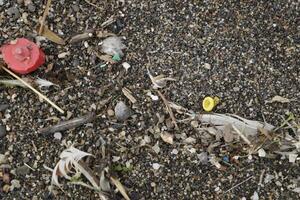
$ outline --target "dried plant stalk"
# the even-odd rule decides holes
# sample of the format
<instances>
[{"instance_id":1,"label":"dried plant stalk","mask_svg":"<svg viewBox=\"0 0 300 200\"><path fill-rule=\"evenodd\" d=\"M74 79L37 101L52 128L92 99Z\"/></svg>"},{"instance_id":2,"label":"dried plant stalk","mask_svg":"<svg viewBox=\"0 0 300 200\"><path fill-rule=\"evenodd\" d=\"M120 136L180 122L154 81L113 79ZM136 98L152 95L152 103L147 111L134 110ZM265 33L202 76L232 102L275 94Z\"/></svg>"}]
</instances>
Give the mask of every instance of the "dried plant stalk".
<instances>
[{"instance_id":1,"label":"dried plant stalk","mask_svg":"<svg viewBox=\"0 0 300 200\"><path fill-rule=\"evenodd\" d=\"M47 16L49 12L50 7L52 0L47 0L46 8L45 8L40 24L40 26L38 34L41 35L43 31L45 21Z\"/></svg>"},{"instance_id":2,"label":"dried plant stalk","mask_svg":"<svg viewBox=\"0 0 300 200\"><path fill-rule=\"evenodd\" d=\"M5 67L3 66L1 66L3 70L4 70L12 76L21 82L27 87L37 94L43 99L46 101L57 110L61 113L64 114L64 112L61 108L60 109L57 105L44 95L38 91L25 81L14 73Z\"/></svg>"}]
</instances>

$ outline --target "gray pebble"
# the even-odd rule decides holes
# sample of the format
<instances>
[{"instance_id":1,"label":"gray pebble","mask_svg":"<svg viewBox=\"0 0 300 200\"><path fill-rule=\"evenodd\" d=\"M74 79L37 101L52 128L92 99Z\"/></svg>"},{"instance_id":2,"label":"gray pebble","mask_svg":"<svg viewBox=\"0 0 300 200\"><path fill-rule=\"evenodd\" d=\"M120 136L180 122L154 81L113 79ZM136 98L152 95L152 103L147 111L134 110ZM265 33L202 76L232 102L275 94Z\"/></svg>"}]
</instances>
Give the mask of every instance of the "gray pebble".
<instances>
[{"instance_id":1,"label":"gray pebble","mask_svg":"<svg viewBox=\"0 0 300 200\"><path fill-rule=\"evenodd\" d=\"M4 125L0 125L0 138L1 138L5 137L6 133L6 127Z\"/></svg>"},{"instance_id":2,"label":"gray pebble","mask_svg":"<svg viewBox=\"0 0 300 200\"><path fill-rule=\"evenodd\" d=\"M208 156L207 152L203 152L199 154L197 154L197 158L198 157L200 163L203 164L207 164L208 162Z\"/></svg>"},{"instance_id":3,"label":"gray pebble","mask_svg":"<svg viewBox=\"0 0 300 200\"><path fill-rule=\"evenodd\" d=\"M4 0L0 0L0 6L4 5Z\"/></svg>"},{"instance_id":4,"label":"gray pebble","mask_svg":"<svg viewBox=\"0 0 300 200\"><path fill-rule=\"evenodd\" d=\"M78 5L72 5L72 9L76 12L79 12L79 8Z\"/></svg>"},{"instance_id":5,"label":"gray pebble","mask_svg":"<svg viewBox=\"0 0 300 200\"><path fill-rule=\"evenodd\" d=\"M115 115L117 119L117 120L122 121L124 121L128 119L132 114L132 113L131 109L127 107L125 103L123 101L119 101L121 102L118 102L114 109Z\"/></svg>"},{"instance_id":6,"label":"gray pebble","mask_svg":"<svg viewBox=\"0 0 300 200\"><path fill-rule=\"evenodd\" d=\"M24 176L28 174L29 174L30 170L27 166L24 165L19 167L16 169L16 174L20 176Z\"/></svg>"},{"instance_id":7,"label":"gray pebble","mask_svg":"<svg viewBox=\"0 0 300 200\"><path fill-rule=\"evenodd\" d=\"M235 87L234 86L233 91L236 92L240 91L240 88L239 87Z\"/></svg>"},{"instance_id":8,"label":"gray pebble","mask_svg":"<svg viewBox=\"0 0 300 200\"><path fill-rule=\"evenodd\" d=\"M0 107L0 112L4 111L10 106L7 104L1 104ZM2 0L0 0L0 1L1 1Z\"/></svg>"},{"instance_id":9,"label":"gray pebble","mask_svg":"<svg viewBox=\"0 0 300 200\"><path fill-rule=\"evenodd\" d=\"M19 18L20 17L20 13L17 7L12 7L7 10L7 14L15 19Z\"/></svg>"},{"instance_id":10,"label":"gray pebble","mask_svg":"<svg viewBox=\"0 0 300 200\"><path fill-rule=\"evenodd\" d=\"M6 164L8 162L6 156L4 154L0 154L0 164L3 165L1 164Z\"/></svg>"},{"instance_id":11,"label":"gray pebble","mask_svg":"<svg viewBox=\"0 0 300 200\"><path fill-rule=\"evenodd\" d=\"M29 11L31 12L35 12L36 8L36 6L32 3L31 3L27 6Z\"/></svg>"},{"instance_id":12,"label":"gray pebble","mask_svg":"<svg viewBox=\"0 0 300 200\"><path fill-rule=\"evenodd\" d=\"M204 68L210 70L211 69L211 65L208 63L204 63Z\"/></svg>"},{"instance_id":13,"label":"gray pebble","mask_svg":"<svg viewBox=\"0 0 300 200\"><path fill-rule=\"evenodd\" d=\"M21 187L20 182L19 180L15 179L14 178L11 182L11 191L16 188L17 189Z\"/></svg>"}]
</instances>

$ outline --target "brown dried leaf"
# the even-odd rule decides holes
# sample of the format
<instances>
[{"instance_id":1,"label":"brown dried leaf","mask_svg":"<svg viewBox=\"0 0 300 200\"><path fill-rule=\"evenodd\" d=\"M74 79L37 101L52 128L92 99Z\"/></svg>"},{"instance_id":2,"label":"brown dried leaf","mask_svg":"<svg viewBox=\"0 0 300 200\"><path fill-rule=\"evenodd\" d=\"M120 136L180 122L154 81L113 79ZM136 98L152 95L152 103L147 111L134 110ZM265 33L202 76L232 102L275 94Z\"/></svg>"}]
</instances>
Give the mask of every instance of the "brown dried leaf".
<instances>
[{"instance_id":1,"label":"brown dried leaf","mask_svg":"<svg viewBox=\"0 0 300 200\"><path fill-rule=\"evenodd\" d=\"M291 103L289 102L294 101L289 99L288 99L284 97L276 95L277 96L275 96L269 101L266 102L269 103L278 102L281 103Z\"/></svg>"},{"instance_id":2,"label":"brown dried leaf","mask_svg":"<svg viewBox=\"0 0 300 200\"><path fill-rule=\"evenodd\" d=\"M99 59L109 63L111 64L115 64L116 63L112 58L110 55L101 55L97 53L96 54L96 55Z\"/></svg>"},{"instance_id":3,"label":"brown dried leaf","mask_svg":"<svg viewBox=\"0 0 300 200\"><path fill-rule=\"evenodd\" d=\"M78 34L74 36L70 39L69 43L75 43L80 42L82 41L90 38L93 37L93 33L91 32L86 32L84 33Z\"/></svg>"},{"instance_id":4,"label":"brown dried leaf","mask_svg":"<svg viewBox=\"0 0 300 200\"><path fill-rule=\"evenodd\" d=\"M173 144L173 140L174 136L171 134L167 132L162 132L160 135L163 141L170 144Z\"/></svg>"},{"instance_id":5,"label":"brown dried leaf","mask_svg":"<svg viewBox=\"0 0 300 200\"><path fill-rule=\"evenodd\" d=\"M133 104L137 102L137 100L133 97L132 93L128 88L124 87L123 89L122 87L122 91L123 93Z\"/></svg>"},{"instance_id":6,"label":"brown dried leaf","mask_svg":"<svg viewBox=\"0 0 300 200\"><path fill-rule=\"evenodd\" d=\"M47 26L44 26L42 30L42 31L41 35L48 39L49 40L53 42L61 45L65 45L65 41L59 36L55 33L53 32L49 29L48 28Z\"/></svg>"},{"instance_id":7,"label":"brown dried leaf","mask_svg":"<svg viewBox=\"0 0 300 200\"><path fill-rule=\"evenodd\" d=\"M110 177L110 179L114 185L115 185L122 195L126 200L130 200L129 196L128 196L124 187L120 181L116 178L112 177Z\"/></svg>"},{"instance_id":8,"label":"brown dried leaf","mask_svg":"<svg viewBox=\"0 0 300 200\"><path fill-rule=\"evenodd\" d=\"M105 31L97 31L97 37L100 38L105 38L111 36L117 36L113 33L112 33Z\"/></svg>"}]
</instances>

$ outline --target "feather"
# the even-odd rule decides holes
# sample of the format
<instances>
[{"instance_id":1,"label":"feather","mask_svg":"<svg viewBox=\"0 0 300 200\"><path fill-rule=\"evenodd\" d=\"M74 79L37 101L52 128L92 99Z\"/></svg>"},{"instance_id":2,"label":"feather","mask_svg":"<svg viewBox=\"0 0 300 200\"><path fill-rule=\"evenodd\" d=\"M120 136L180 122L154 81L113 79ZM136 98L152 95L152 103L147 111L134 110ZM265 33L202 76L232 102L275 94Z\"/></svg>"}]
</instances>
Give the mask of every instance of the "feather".
<instances>
[{"instance_id":1,"label":"feather","mask_svg":"<svg viewBox=\"0 0 300 200\"><path fill-rule=\"evenodd\" d=\"M217 129L224 130L225 126L229 124L233 125L247 137L248 136L253 136L257 134L258 128L263 128L269 131L270 131L275 128L274 127L273 125L267 123L263 123L258 121L248 120L239 116L235 115L225 114L219 114L213 113L215 114L204 114L200 115L200 120L202 123L206 123L214 125Z\"/></svg>"}]
</instances>

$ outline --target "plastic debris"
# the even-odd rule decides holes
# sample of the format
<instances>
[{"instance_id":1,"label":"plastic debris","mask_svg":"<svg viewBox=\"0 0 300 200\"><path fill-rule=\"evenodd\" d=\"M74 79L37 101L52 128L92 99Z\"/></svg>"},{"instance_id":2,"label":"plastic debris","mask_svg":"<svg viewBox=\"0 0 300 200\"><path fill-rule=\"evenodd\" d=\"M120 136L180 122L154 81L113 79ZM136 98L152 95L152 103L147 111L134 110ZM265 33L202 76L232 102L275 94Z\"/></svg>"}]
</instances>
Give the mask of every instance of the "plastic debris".
<instances>
[{"instance_id":1,"label":"plastic debris","mask_svg":"<svg viewBox=\"0 0 300 200\"><path fill-rule=\"evenodd\" d=\"M113 61L117 62L121 61L121 58L119 54L114 54L112 58Z\"/></svg>"},{"instance_id":2,"label":"plastic debris","mask_svg":"<svg viewBox=\"0 0 300 200\"><path fill-rule=\"evenodd\" d=\"M0 49L1 53L3 54L3 58L4 60L7 64L10 69L15 72L21 74L27 74L34 71L43 64L44 64L45 60L45 55L41 49L34 43L24 38L20 38L18 39L10 42L10 44L3 45Z\"/></svg>"},{"instance_id":3,"label":"plastic debris","mask_svg":"<svg viewBox=\"0 0 300 200\"><path fill-rule=\"evenodd\" d=\"M112 56L117 55L121 57L124 55L122 50L126 48L126 47L122 42L122 40L118 37L109 37L104 40L103 39L102 46L102 51L107 54L112 55Z\"/></svg>"},{"instance_id":4,"label":"plastic debris","mask_svg":"<svg viewBox=\"0 0 300 200\"><path fill-rule=\"evenodd\" d=\"M202 103L203 109L208 112L212 111L219 102L221 100L217 97L205 97Z\"/></svg>"},{"instance_id":5,"label":"plastic debris","mask_svg":"<svg viewBox=\"0 0 300 200\"><path fill-rule=\"evenodd\" d=\"M127 72L130 67L131 67L129 63L125 62L123 63L122 64L123 67L126 71Z\"/></svg>"}]
</instances>

